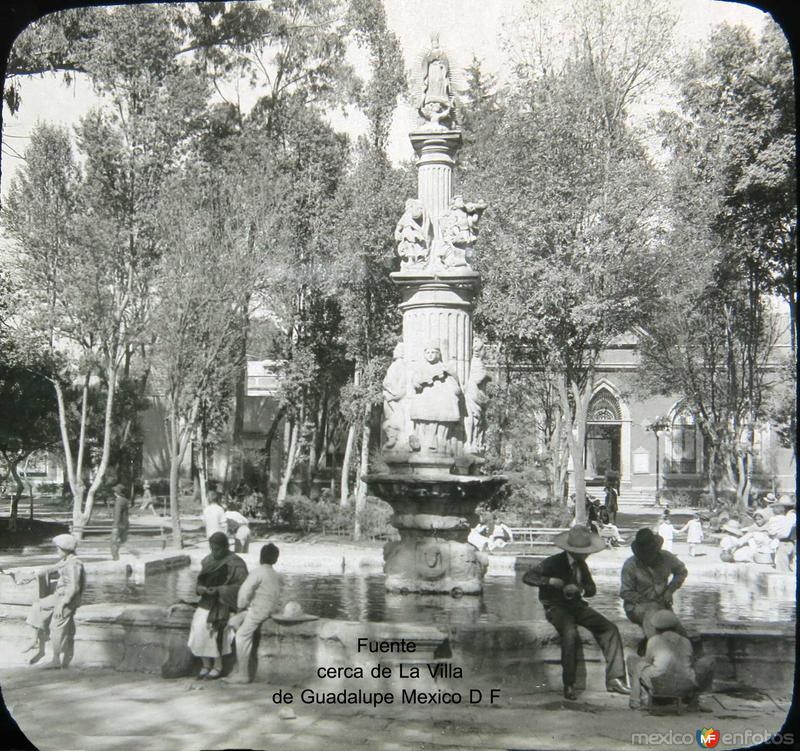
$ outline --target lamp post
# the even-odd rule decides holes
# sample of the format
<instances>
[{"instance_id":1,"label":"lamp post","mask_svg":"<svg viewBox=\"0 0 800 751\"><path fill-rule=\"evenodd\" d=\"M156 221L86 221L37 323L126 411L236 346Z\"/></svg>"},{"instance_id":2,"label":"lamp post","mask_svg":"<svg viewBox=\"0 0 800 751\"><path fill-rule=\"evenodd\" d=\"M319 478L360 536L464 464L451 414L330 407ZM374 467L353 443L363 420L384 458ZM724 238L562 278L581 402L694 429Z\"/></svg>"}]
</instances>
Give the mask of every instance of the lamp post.
<instances>
[{"instance_id":1,"label":"lamp post","mask_svg":"<svg viewBox=\"0 0 800 751\"><path fill-rule=\"evenodd\" d=\"M657 417L651 422L645 424L645 428L653 432L656 440L655 467L656 482L655 503L656 506L660 506L660 444L659 440L662 433L668 431L670 424L668 419L664 417Z\"/></svg>"}]
</instances>

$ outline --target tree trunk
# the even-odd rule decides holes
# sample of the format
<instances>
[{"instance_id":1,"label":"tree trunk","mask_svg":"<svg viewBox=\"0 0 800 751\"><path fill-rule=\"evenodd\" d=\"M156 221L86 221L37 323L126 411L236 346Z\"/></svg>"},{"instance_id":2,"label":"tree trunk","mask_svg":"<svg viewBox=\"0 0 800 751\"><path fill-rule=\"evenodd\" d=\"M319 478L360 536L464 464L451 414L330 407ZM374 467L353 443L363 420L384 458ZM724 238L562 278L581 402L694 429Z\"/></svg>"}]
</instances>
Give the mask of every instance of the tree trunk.
<instances>
[{"instance_id":1,"label":"tree trunk","mask_svg":"<svg viewBox=\"0 0 800 751\"><path fill-rule=\"evenodd\" d=\"M67 411L61 386L57 380L52 380L57 400L59 426L64 456L64 462L67 478L73 497L73 534L77 540L81 540L83 523L82 518L83 485L82 478L77 476L76 469L73 459L69 436L67 421Z\"/></svg>"},{"instance_id":2,"label":"tree trunk","mask_svg":"<svg viewBox=\"0 0 800 751\"><path fill-rule=\"evenodd\" d=\"M586 497L585 470L583 462L583 453L584 449L588 408L593 386L593 373L588 373L586 381L582 391L578 383L573 382L567 383L566 377L560 373L556 378L562 413L567 431L566 435L573 466L573 483L575 494L575 515L577 524L586 524ZM572 396L573 404L571 405L569 399L568 386Z\"/></svg>"},{"instance_id":3,"label":"tree trunk","mask_svg":"<svg viewBox=\"0 0 800 751\"><path fill-rule=\"evenodd\" d=\"M371 406L366 406L364 412L364 422L362 432L362 440L359 471L357 481L357 487L355 500L354 519L354 540L359 541L362 535L361 522L366 505L367 485L363 478L368 473L369 465L370 442L371 436Z\"/></svg>"},{"instance_id":4,"label":"tree trunk","mask_svg":"<svg viewBox=\"0 0 800 751\"><path fill-rule=\"evenodd\" d=\"M271 474L271 449L279 424L285 413L285 407L281 407L276 414L273 419L265 439L264 452L264 459L262 465L263 494L265 501L268 499L270 486Z\"/></svg>"},{"instance_id":5,"label":"tree trunk","mask_svg":"<svg viewBox=\"0 0 800 751\"><path fill-rule=\"evenodd\" d=\"M170 461L169 483L170 505L170 511L172 526L172 535L174 544L178 549L182 548L182 535L180 521L179 496L179 474L181 459L179 451L174 451Z\"/></svg>"},{"instance_id":6,"label":"tree trunk","mask_svg":"<svg viewBox=\"0 0 800 751\"><path fill-rule=\"evenodd\" d=\"M349 486L349 471L355 440L356 425L354 423L349 426L343 461L341 471L340 496L340 507L345 508L349 505L349 497L350 493Z\"/></svg>"},{"instance_id":7,"label":"tree trunk","mask_svg":"<svg viewBox=\"0 0 800 751\"><path fill-rule=\"evenodd\" d=\"M99 488L104 478L107 469L110 456L113 410L117 381L117 371L115 367L110 367L107 371L108 388L104 418L103 437L103 445L100 463L87 493L83 513L84 523L88 523L92 513L95 493Z\"/></svg>"},{"instance_id":8,"label":"tree trunk","mask_svg":"<svg viewBox=\"0 0 800 751\"><path fill-rule=\"evenodd\" d=\"M14 481L15 485L15 490L12 498L9 522L8 527L9 531L15 531L17 527L18 505L23 493L24 487L23 483L18 473L18 463L22 457L16 457L12 460L6 459L9 465L10 474Z\"/></svg>"},{"instance_id":9,"label":"tree trunk","mask_svg":"<svg viewBox=\"0 0 800 751\"><path fill-rule=\"evenodd\" d=\"M299 435L301 427L299 418L297 419L292 426L290 443L286 466L283 478L282 478L278 493L277 500L278 505L283 505L288 493L288 486L295 468L297 453L298 453Z\"/></svg>"}]
</instances>

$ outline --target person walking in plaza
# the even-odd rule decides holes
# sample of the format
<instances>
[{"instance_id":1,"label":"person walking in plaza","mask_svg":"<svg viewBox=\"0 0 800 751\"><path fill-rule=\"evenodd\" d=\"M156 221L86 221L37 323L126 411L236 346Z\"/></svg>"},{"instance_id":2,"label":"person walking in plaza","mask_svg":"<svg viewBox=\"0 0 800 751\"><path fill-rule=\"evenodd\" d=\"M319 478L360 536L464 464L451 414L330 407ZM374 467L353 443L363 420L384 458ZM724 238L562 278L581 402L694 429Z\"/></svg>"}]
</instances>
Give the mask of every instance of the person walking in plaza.
<instances>
[{"instance_id":1,"label":"person walking in plaza","mask_svg":"<svg viewBox=\"0 0 800 751\"><path fill-rule=\"evenodd\" d=\"M672 599L675 592L682 586L688 575L687 567L674 554L662 549L664 540L648 528L641 528L637 533L631 545L633 555L625 561L622 568L620 597L623 601L623 608L629 620L641 626L646 638L652 636L655 632L651 621L653 613L663 609L672 609ZM686 635L685 630L680 626L680 633Z\"/></svg>"},{"instance_id":2,"label":"person walking in plaza","mask_svg":"<svg viewBox=\"0 0 800 751\"><path fill-rule=\"evenodd\" d=\"M54 592L34 602L26 623L34 629L33 639L22 652L34 651L33 656L29 658L30 665L38 662L45 655L45 644L49 635L53 652L50 667L55 668L67 667L72 657L75 630L74 619L85 585L85 574L83 564L75 553L77 545L75 538L69 534L61 534L51 540L58 550L59 560L54 566L39 571L37 575L48 576L54 572L59 575Z\"/></svg>"},{"instance_id":3,"label":"person walking in plaza","mask_svg":"<svg viewBox=\"0 0 800 751\"><path fill-rule=\"evenodd\" d=\"M127 541L130 523L129 520L129 512L130 504L128 499L124 494L125 488L122 484L118 484L113 487L114 498L112 514L112 523L110 547L113 561L119 560L119 553L121 545Z\"/></svg>"},{"instance_id":4,"label":"person walking in plaza","mask_svg":"<svg viewBox=\"0 0 800 751\"><path fill-rule=\"evenodd\" d=\"M143 483L143 489L139 511L144 512L151 511L154 515L158 515L151 492L149 481L145 480Z\"/></svg>"},{"instance_id":5,"label":"person walking in plaza","mask_svg":"<svg viewBox=\"0 0 800 751\"><path fill-rule=\"evenodd\" d=\"M250 572L239 590L237 597L237 605L239 612L231 618L230 622L236 633L235 640L238 671L236 675L225 678L226 682L241 684L251 683L252 678L250 666L254 637L263 622L279 609L279 604L281 585L279 576L273 567L279 556L279 548L270 542L261 548L259 567Z\"/></svg>"},{"instance_id":6,"label":"person walking in plaza","mask_svg":"<svg viewBox=\"0 0 800 751\"><path fill-rule=\"evenodd\" d=\"M630 708L640 709L642 684L653 694L687 698L690 708L698 709L698 695L711 686L713 675L713 657L703 657L695 660L691 642L680 633L680 623L676 615L670 610L665 609L654 612L651 619L655 634L648 638L645 656L629 655L627 662L631 683Z\"/></svg>"},{"instance_id":7,"label":"person walking in plaza","mask_svg":"<svg viewBox=\"0 0 800 751\"><path fill-rule=\"evenodd\" d=\"M539 587L539 598L544 607L546 619L558 630L561 641L561 658L564 695L569 701L576 698L575 685L577 668L578 626L582 626L592 633L603 653L606 663L606 685L609 692L628 694L630 690L627 685L622 641L617 627L609 620L589 606L583 598L596 595L596 587L586 562L586 556L604 549L605 545L601 538L582 525L577 525L553 538L553 544L565 551L540 561L523 576L524 584Z\"/></svg>"},{"instance_id":8,"label":"person walking in plaza","mask_svg":"<svg viewBox=\"0 0 800 751\"><path fill-rule=\"evenodd\" d=\"M210 540L215 533L220 532L227 534L228 526L227 519L225 515L225 511L218 501L219 496L216 490L209 490L207 496L207 505L203 512L204 523L206 534L206 538Z\"/></svg>"},{"instance_id":9,"label":"person walking in plaza","mask_svg":"<svg viewBox=\"0 0 800 751\"><path fill-rule=\"evenodd\" d=\"M230 551L226 532L217 531L209 539L210 554L203 559L197 582L196 592L201 597L191 623L188 645L191 652L202 660L202 668L197 678L215 679L220 677L222 670L222 657L232 652L233 630L228 622L231 614L236 612L238 592L247 575L247 567L244 560Z\"/></svg>"},{"instance_id":10,"label":"person walking in plaza","mask_svg":"<svg viewBox=\"0 0 800 751\"><path fill-rule=\"evenodd\" d=\"M616 525L616 521L618 509L618 492L612 480L607 480L605 490L605 494L604 507L607 512L610 523Z\"/></svg>"},{"instance_id":11,"label":"person walking in plaza","mask_svg":"<svg viewBox=\"0 0 800 751\"><path fill-rule=\"evenodd\" d=\"M703 542L704 536L699 512L695 512L692 517L688 520L684 526L677 530L677 534L682 534L685 532L687 536L687 541L689 548L688 552L690 557L697 555L705 555L701 553L697 553L697 546Z\"/></svg>"}]
</instances>

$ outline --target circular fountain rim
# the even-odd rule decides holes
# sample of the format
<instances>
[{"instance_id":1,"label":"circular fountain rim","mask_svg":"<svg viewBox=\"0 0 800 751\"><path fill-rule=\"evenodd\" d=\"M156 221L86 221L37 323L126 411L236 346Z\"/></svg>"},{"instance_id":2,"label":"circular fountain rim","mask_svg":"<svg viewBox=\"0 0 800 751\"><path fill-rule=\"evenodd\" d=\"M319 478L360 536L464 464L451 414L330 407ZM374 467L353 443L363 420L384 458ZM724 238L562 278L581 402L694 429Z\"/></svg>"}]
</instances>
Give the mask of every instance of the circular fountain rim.
<instances>
[{"instance_id":1,"label":"circular fountain rim","mask_svg":"<svg viewBox=\"0 0 800 751\"><path fill-rule=\"evenodd\" d=\"M436 472L431 471L424 474L408 472L393 472L371 473L363 475L362 479L367 483L376 482L394 482L401 481L405 483L415 485L438 484L444 482L479 485L490 484L501 484L507 482L508 478L504 475L472 475L452 474L444 471Z\"/></svg>"}]
</instances>

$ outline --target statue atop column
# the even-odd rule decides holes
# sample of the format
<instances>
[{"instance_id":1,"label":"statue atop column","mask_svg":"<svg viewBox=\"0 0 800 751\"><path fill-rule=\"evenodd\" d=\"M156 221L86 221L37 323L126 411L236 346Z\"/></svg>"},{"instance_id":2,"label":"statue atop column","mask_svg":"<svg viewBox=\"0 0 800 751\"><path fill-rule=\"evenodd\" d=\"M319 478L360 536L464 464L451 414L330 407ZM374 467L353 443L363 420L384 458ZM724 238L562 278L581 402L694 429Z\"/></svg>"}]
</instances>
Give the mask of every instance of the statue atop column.
<instances>
[{"instance_id":1,"label":"statue atop column","mask_svg":"<svg viewBox=\"0 0 800 751\"><path fill-rule=\"evenodd\" d=\"M423 56L421 62L421 90L419 94L417 105L419 113L426 122L426 127L432 130L449 130L452 126L452 116L455 105L455 100L451 88L451 71L448 57L439 45L438 33L431 36L431 45L429 49Z\"/></svg>"},{"instance_id":2,"label":"statue atop column","mask_svg":"<svg viewBox=\"0 0 800 751\"><path fill-rule=\"evenodd\" d=\"M420 448L426 453L448 454L450 439L456 436L458 425L462 421L461 400L462 389L458 379L455 363L446 363L442 361L441 346L438 340L429 340L424 346L424 362L419 365L412 375L411 382L414 392L411 399L410 410L415 435L419 442Z\"/></svg>"}]
</instances>

